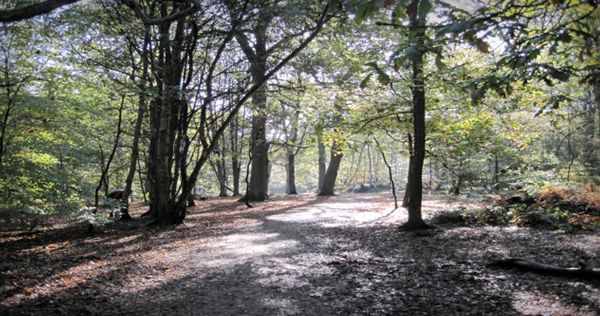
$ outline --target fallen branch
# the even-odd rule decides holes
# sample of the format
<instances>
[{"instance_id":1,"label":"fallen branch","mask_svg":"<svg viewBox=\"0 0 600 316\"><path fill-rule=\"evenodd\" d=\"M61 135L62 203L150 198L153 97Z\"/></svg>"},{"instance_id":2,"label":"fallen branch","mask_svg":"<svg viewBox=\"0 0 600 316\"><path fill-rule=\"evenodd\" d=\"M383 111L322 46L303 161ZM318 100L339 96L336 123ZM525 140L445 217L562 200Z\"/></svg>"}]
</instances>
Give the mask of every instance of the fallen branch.
<instances>
[{"instance_id":1,"label":"fallen branch","mask_svg":"<svg viewBox=\"0 0 600 316\"><path fill-rule=\"evenodd\" d=\"M585 279L600 279L600 269L588 267L584 262L580 262L580 267L570 267L566 268L540 263L523 258L513 257L507 257L494 261L486 265L488 267L517 268L522 270L559 276L584 278Z\"/></svg>"}]
</instances>

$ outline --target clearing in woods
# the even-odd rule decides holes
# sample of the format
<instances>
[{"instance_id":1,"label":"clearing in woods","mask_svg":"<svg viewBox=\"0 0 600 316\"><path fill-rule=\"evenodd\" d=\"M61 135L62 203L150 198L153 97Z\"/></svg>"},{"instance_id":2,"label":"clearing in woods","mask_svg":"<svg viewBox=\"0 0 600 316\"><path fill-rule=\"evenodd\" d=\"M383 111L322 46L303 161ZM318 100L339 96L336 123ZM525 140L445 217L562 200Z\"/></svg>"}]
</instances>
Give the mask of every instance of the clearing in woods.
<instances>
[{"instance_id":1,"label":"clearing in woods","mask_svg":"<svg viewBox=\"0 0 600 316\"><path fill-rule=\"evenodd\" d=\"M313 195L279 196L248 208L231 197L199 202L191 209L185 224L165 229L149 229L146 220L112 223L86 235L84 224L59 220L30 234L15 232L4 233L0 239L0 315L395 315L600 315L600 282L565 278L486 267L486 262L506 256L517 256L555 265L576 266L579 259L585 257L590 266L600 267L600 245L597 233L586 231L570 234L530 228L510 227L441 225L431 230L416 232L400 231L398 226L407 219L403 208L392 212L393 202L389 194L354 194L320 198ZM424 217L429 219L434 212L472 206L464 202L449 202L448 197L428 197L424 205ZM132 215L143 213L144 206L132 207Z\"/></svg>"}]
</instances>

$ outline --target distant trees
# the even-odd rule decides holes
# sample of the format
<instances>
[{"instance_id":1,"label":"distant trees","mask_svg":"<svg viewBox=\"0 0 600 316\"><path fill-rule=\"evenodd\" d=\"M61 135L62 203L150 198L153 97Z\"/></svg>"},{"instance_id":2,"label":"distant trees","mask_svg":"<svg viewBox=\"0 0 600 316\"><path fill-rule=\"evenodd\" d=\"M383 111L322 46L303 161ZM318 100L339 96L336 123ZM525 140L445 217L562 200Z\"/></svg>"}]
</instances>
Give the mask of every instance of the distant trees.
<instances>
[{"instance_id":1,"label":"distant trees","mask_svg":"<svg viewBox=\"0 0 600 316\"><path fill-rule=\"evenodd\" d=\"M157 224L179 224L186 217L186 204L200 171L205 164L236 115L249 98L255 103L264 104L266 96L266 83L270 79L317 35L327 20L328 3L315 1L313 6L297 6L294 2L282 4L245 1L230 4L219 1L191 2L123 1L131 10L127 12L118 7L106 6L96 13L112 15L98 23L106 22L112 26L85 30L81 32L96 32L91 38L98 38L107 35L100 32L112 27L122 37L112 43L122 46L113 46L119 65L108 63L98 64L122 84L131 81L140 98L138 118L142 125L147 112L148 147L145 172L150 200L150 215L155 218ZM259 38L260 44L244 42L243 26L254 19L253 11L264 5L265 13L274 17L273 12L294 8L300 16L289 16L287 26L285 17L279 17L273 28L296 36L283 38L288 46L274 45L265 38ZM250 76L243 76L245 61L237 59L239 52L254 48L259 64L249 54ZM259 20L255 35L266 34L267 21ZM99 8L99 4L80 7L82 13ZM277 57L267 64L267 49ZM132 158L127 178L130 183L134 162ZM240 51L233 44L236 38L242 43ZM132 58L128 64L123 57L129 54ZM300 28L291 28L292 20ZM121 71L129 72L127 77L121 75ZM232 78L235 85L227 84ZM90 45L83 49L94 50ZM288 41L296 38L294 44Z\"/></svg>"},{"instance_id":2,"label":"distant trees","mask_svg":"<svg viewBox=\"0 0 600 316\"><path fill-rule=\"evenodd\" d=\"M10 2L0 7L0 62L0 194L7 209L47 207L60 199L73 210L75 202L119 186L124 188L123 200L138 190L148 200L156 225L180 224L185 218L188 199L199 180L216 187L219 195L246 193L245 200L267 200L270 184L290 194L310 189L324 195L381 179L406 178L405 205L410 213L407 228L426 228L420 212L423 190L441 188L456 194L474 188L487 192L526 179L525 186L538 187L550 180L559 182L599 181L600 110L598 9L590 2L507 0L467 10L431 0L391 1L369 0L333 1L259 1L251 0L167 1L135 0L82 2L53 0L39 3L46 9L22 14L24 8ZM389 165L384 168L376 152L385 152ZM66 9L53 11L49 4ZM43 18L27 20L41 13ZM248 185L242 182L248 172ZM327 22L332 26L321 32Z\"/></svg>"}]
</instances>

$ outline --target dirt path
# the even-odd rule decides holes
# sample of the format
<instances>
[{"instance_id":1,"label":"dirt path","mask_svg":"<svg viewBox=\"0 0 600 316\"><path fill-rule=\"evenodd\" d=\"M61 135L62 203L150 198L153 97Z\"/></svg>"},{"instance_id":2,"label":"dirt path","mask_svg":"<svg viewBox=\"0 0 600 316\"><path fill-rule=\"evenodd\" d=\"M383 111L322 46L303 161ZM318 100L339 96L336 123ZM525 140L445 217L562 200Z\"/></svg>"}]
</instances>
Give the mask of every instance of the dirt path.
<instances>
[{"instance_id":1,"label":"dirt path","mask_svg":"<svg viewBox=\"0 0 600 316\"><path fill-rule=\"evenodd\" d=\"M278 197L249 209L231 199L211 199L192 210L184 225L166 230L148 230L141 221L130 223L117 223L91 236L81 234L77 225L55 226L32 236L10 236L0 239L2 250L0 269L0 315L347 315L600 315L600 287L598 283L486 268L485 264L493 259L509 255L525 256L531 259L557 265L576 265L578 258L585 257L592 266L600 266L598 235L591 232L567 235L554 232L510 227L443 227L420 233L398 231L397 226L406 218L404 209L390 213L393 204L388 195L342 195L328 198L304 195L296 197ZM425 218L434 211L458 206L444 199L425 201Z\"/></svg>"}]
</instances>

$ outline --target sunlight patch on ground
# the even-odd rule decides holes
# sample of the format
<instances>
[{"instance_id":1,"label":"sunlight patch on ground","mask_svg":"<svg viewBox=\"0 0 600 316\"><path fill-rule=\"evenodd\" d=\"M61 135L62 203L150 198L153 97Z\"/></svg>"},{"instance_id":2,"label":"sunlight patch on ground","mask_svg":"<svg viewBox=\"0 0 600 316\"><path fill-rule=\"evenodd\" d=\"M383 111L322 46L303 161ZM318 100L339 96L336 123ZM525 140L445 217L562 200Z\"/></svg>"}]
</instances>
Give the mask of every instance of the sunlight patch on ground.
<instances>
[{"instance_id":1,"label":"sunlight patch on ground","mask_svg":"<svg viewBox=\"0 0 600 316\"><path fill-rule=\"evenodd\" d=\"M274 215L267 217L268 220L287 222L308 223L318 223L323 227L333 227L352 224L359 224L376 220L381 217L381 212L365 211L362 212L354 210L353 212L348 211L357 206L350 203L328 203L326 204L319 204L315 206L310 206L300 207L284 214Z\"/></svg>"},{"instance_id":2,"label":"sunlight patch on ground","mask_svg":"<svg viewBox=\"0 0 600 316\"><path fill-rule=\"evenodd\" d=\"M512 304L515 309L516 310L523 315L565 315L596 316L595 312L589 310L581 309L574 304L570 304L565 302L561 302L558 294L555 296L548 294L544 294L536 292L526 291L522 291L514 293L514 299Z\"/></svg>"},{"instance_id":3,"label":"sunlight patch on ground","mask_svg":"<svg viewBox=\"0 0 600 316\"><path fill-rule=\"evenodd\" d=\"M11 297L7 297L2 301L0 303L7 306L20 304L24 301L32 299L38 299L47 296L58 296L61 292L76 288L91 279L98 276L99 274L97 270L103 265L107 264L107 260L95 261L97 262L91 261L75 266L56 274L49 279L44 280L40 280L38 285L25 286L23 289L23 293L16 294ZM53 271L53 268L48 268L48 271Z\"/></svg>"},{"instance_id":4,"label":"sunlight patch on ground","mask_svg":"<svg viewBox=\"0 0 600 316\"><path fill-rule=\"evenodd\" d=\"M196 255L198 261L198 265L209 267L217 267L232 266L266 256L274 256L288 252L294 251L299 245L299 241L280 239L279 234L275 233L248 233L246 234L234 234L221 238L210 240L204 249Z\"/></svg>"},{"instance_id":5,"label":"sunlight patch on ground","mask_svg":"<svg viewBox=\"0 0 600 316\"><path fill-rule=\"evenodd\" d=\"M296 314L300 312L298 307L294 300L290 298L266 298L261 301L265 307L274 309L283 312L282 315L292 315Z\"/></svg>"},{"instance_id":6,"label":"sunlight patch on ground","mask_svg":"<svg viewBox=\"0 0 600 316\"><path fill-rule=\"evenodd\" d=\"M586 254L587 257L593 258L598 255L595 247L597 243L598 236L594 235L589 235L587 236L579 236L575 239L571 239L569 243L575 248L579 249Z\"/></svg>"}]
</instances>

